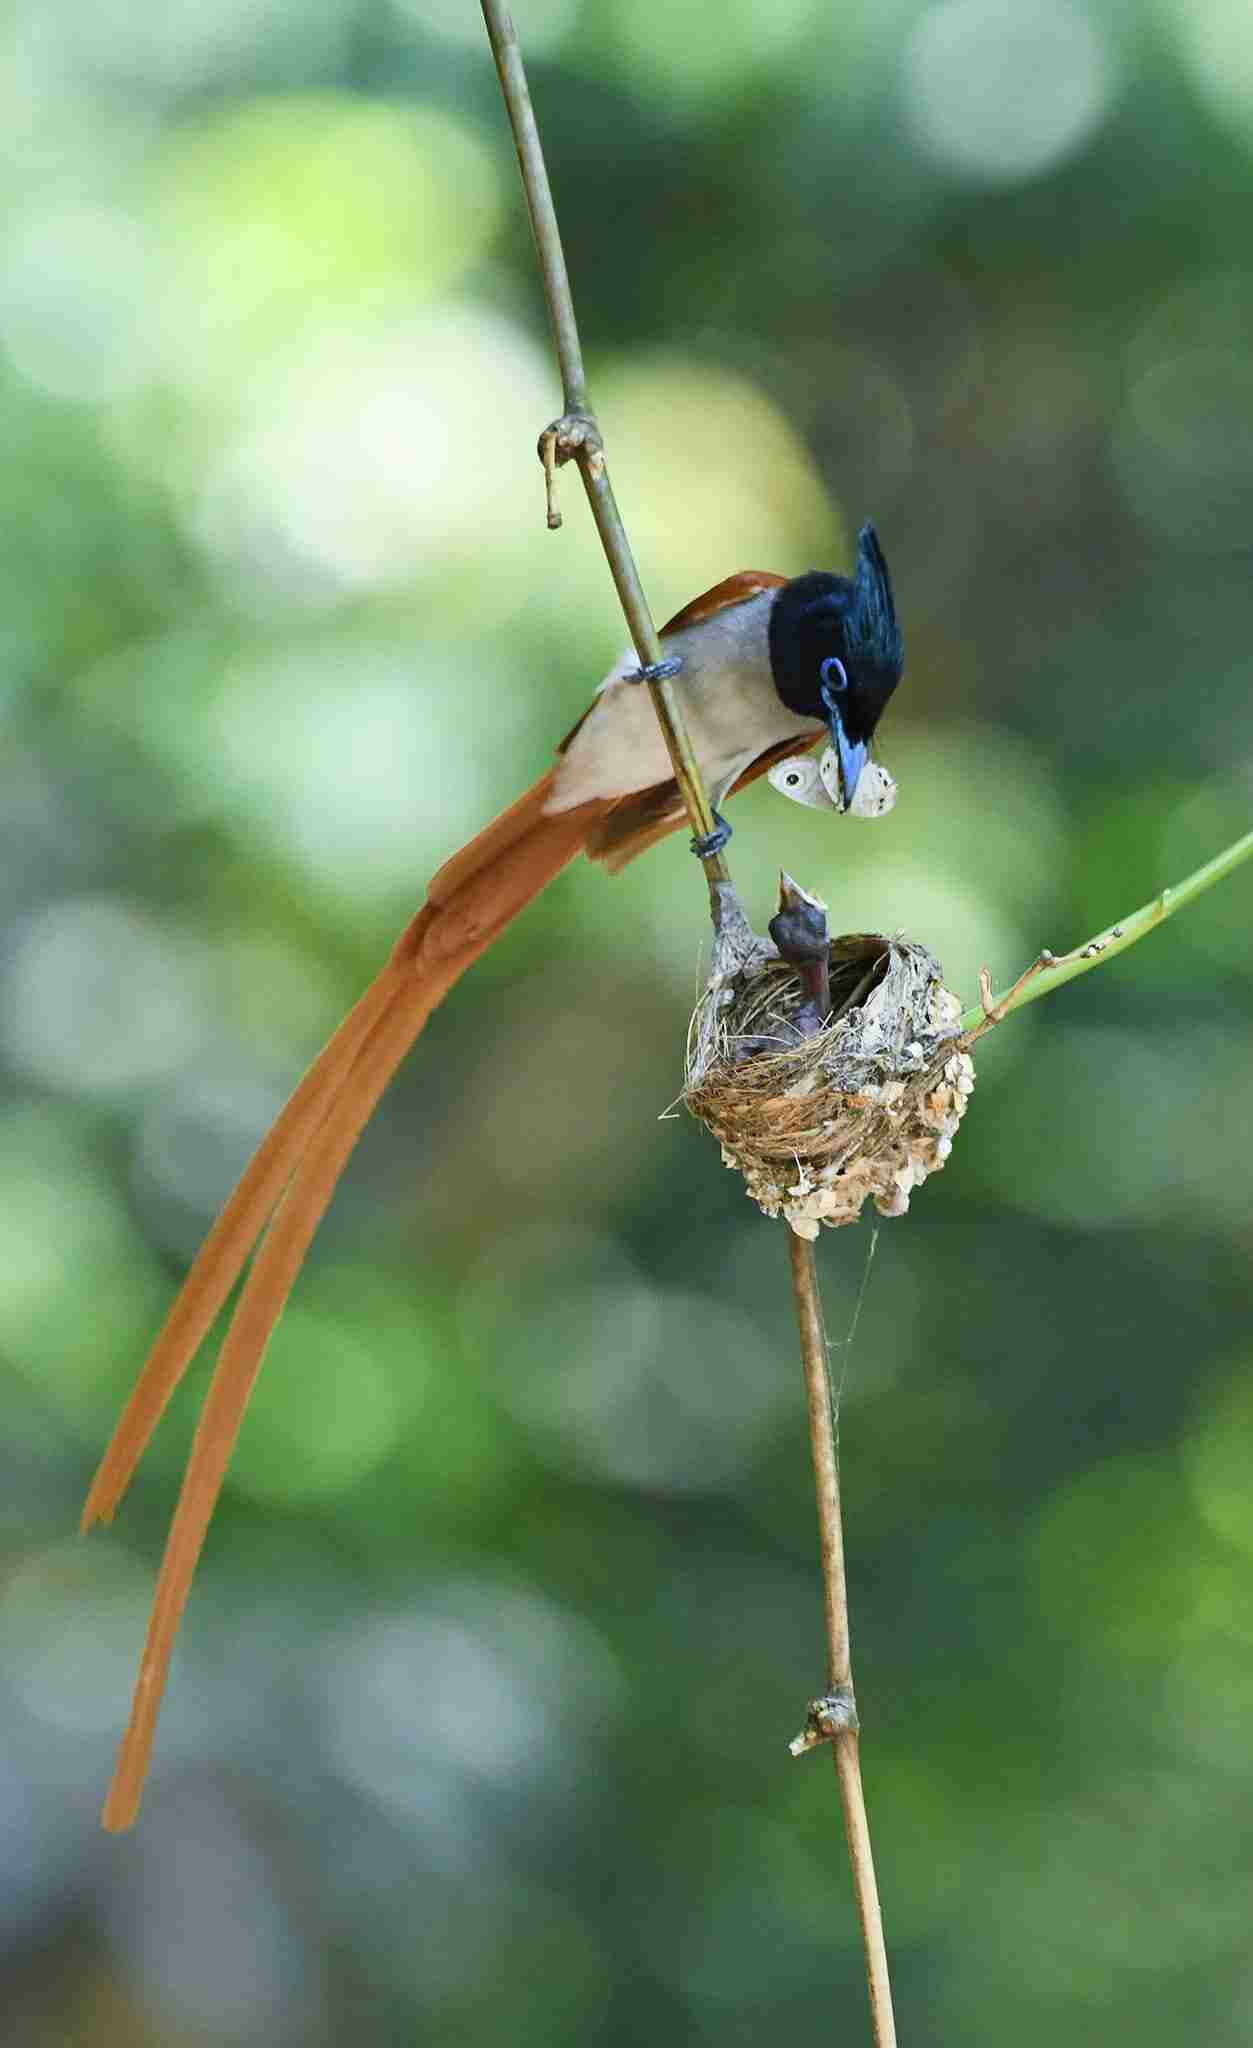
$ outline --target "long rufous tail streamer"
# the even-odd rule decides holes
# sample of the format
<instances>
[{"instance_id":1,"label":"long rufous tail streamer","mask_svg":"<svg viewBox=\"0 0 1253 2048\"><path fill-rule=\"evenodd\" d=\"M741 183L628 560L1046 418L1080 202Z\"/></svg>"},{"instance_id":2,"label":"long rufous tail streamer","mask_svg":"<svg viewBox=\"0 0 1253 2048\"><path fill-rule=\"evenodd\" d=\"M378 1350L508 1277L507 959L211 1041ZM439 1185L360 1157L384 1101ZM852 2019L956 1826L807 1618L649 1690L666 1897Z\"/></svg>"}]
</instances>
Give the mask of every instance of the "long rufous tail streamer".
<instances>
[{"instance_id":1,"label":"long rufous tail streamer","mask_svg":"<svg viewBox=\"0 0 1253 2048\"><path fill-rule=\"evenodd\" d=\"M599 802L549 816L543 811L553 780L547 774L437 873L425 902L382 970L304 1077L252 1160L203 1246L139 1376L89 1491L82 1527L112 1517L163 1409L232 1289L261 1233L266 1232L234 1312L206 1397L162 1562L129 1721L103 1812L105 1827L123 1830L137 1814L173 1645L206 1531L266 1345L353 1147L399 1064L438 1003L512 918L580 851L607 809Z\"/></svg>"}]
</instances>

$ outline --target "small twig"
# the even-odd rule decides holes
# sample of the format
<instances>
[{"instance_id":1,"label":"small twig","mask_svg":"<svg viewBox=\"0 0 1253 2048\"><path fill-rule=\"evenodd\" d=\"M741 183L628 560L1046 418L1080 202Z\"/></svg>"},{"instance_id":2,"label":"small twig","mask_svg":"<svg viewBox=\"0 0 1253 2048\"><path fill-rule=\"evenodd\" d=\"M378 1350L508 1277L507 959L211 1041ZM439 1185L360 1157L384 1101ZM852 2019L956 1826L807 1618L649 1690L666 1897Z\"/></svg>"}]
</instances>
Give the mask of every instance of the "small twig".
<instances>
[{"instance_id":1,"label":"small twig","mask_svg":"<svg viewBox=\"0 0 1253 2048\"><path fill-rule=\"evenodd\" d=\"M972 1038L982 1031L1002 1021L1029 983L1040 973L1057 965L1056 957L1045 948L1020 975L1007 992L997 1001L992 994L990 974L986 967L980 969L978 978L983 1021L976 1031L967 1035Z\"/></svg>"},{"instance_id":2,"label":"small twig","mask_svg":"<svg viewBox=\"0 0 1253 2048\"><path fill-rule=\"evenodd\" d=\"M958 1029L970 1043L1010 1013L1130 947L1253 855L1253 831L1236 841L1173 888L1166 889L1134 913L1102 931L1084 945L1059 957L1045 951L1000 997L992 998L986 969L980 973L981 1001L963 1012Z\"/></svg>"},{"instance_id":3,"label":"small twig","mask_svg":"<svg viewBox=\"0 0 1253 2048\"><path fill-rule=\"evenodd\" d=\"M651 673L663 659L659 640L609 479L599 427L589 405L579 337L566 265L540 138L513 22L501 0L480 1L514 137L544 283L563 389L563 416L540 434L539 455L544 467L549 528L561 526L561 516L556 504L555 470L569 459L577 463L635 649L649 689L695 838L706 841L714 835L716 822L678 699L669 677ZM702 856L709 889L730 879L720 852Z\"/></svg>"},{"instance_id":4,"label":"small twig","mask_svg":"<svg viewBox=\"0 0 1253 2048\"><path fill-rule=\"evenodd\" d=\"M828 1350L812 1244L787 1228L793 1292L804 1367L819 1522L829 1669L828 1694L810 1704L805 1729L791 1746L797 1755L823 1741L830 1741L836 1765L855 1896L862 1935L874 2048L895 2048L896 2036L889 1972L860 1770L858 1718L853 1690L838 1465L828 1368Z\"/></svg>"},{"instance_id":5,"label":"small twig","mask_svg":"<svg viewBox=\"0 0 1253 2048\"><path fill-rule=\"evenodd\" d=\"M583 458L596 479L604 474L603 444L597 422L589 414L568 412L559 420L551 423L539 435L537 451L544 470L547 505L547 524L550 530L558 530L562 524L562 516L557 505L556 472L566 461Z\"/></svg>"},{"instance_id":6,"label":"small twig","mask_svg":"<svg viewBox=\"0 0 1253 2048\"><path fill-rule=\"evenodd\" d=\"M549 530L558 530L562 525L562 516L557 503L556 483L555 430L549 427L539 437L538 450L544 470L546 497L546 522Z\"/></svg>"}]
</instances>

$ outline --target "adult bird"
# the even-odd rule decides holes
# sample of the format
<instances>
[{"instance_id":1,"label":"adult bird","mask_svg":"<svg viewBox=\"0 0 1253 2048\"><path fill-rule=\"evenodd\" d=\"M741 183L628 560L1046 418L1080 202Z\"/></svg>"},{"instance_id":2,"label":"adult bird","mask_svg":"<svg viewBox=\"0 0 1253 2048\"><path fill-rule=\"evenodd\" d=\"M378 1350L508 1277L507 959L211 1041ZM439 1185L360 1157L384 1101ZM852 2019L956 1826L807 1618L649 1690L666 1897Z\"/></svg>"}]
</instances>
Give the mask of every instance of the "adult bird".
<instances>
[{"instance_id":1,"label":"adult bird","mask_svg":"<svg viewBox=\"0 0 1253 2048\"><path fill-rule=\"evenodd\" d=\"M88 1494L82 1527L111 1519L160 1414L265 1231L229 1327L202 1410L162 1564L130 1718L102 1817L107 1828L126 1828L136 1815L172 1646L214 1503L266 1345L353 1146L392 1075L434 1008L525 905L581 851L613 872L683 823L685 813L647 691L624 656L559 749L555 766L438 870L422 905L381 971L305 1075L255 1154L205 1241L139 1376ZM872 526L861 529L853 577L815 571L792 579L752 571L733 576L683 608L662 631L663 654L679 661L675 685L714 807L782 759L829 733L844 810L852 803L879 718L902 673L903 651L885 559ZM719 818L715 843L730 831Z\"/></svg>"}]
</instances>

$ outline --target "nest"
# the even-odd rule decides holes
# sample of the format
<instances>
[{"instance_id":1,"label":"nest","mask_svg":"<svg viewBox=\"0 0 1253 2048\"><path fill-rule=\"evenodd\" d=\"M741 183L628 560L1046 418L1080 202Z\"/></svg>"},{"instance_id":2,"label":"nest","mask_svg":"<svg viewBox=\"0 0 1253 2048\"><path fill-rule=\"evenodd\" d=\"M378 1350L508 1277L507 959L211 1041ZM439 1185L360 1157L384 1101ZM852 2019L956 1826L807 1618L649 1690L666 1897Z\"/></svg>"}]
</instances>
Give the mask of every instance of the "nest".
<instances>
[{"instance_id":1,"label":"nest","mask_svg":"<svg viewBox=\"0 0 1253 2048\"><path fill-rule=\"evenodd\" d=\"M943 984L941 966L924 946L899 938L860 933L831 942L831 1022L803 1037L794 1021L802 1010L802 977L769 946L755 939L737 961L719 960L691 1023L685 1102L721 1143L723 1162L744 1174L748 1193L768 1217L782 1214L797 1234L813 1239L822 1224L835 1227L855 1221L868 1197L882 1216L904 1215L913 1190L944 1165L974 1083L973 1064L956 1033L961 1003Z\"/></svg>"}]
</instances>

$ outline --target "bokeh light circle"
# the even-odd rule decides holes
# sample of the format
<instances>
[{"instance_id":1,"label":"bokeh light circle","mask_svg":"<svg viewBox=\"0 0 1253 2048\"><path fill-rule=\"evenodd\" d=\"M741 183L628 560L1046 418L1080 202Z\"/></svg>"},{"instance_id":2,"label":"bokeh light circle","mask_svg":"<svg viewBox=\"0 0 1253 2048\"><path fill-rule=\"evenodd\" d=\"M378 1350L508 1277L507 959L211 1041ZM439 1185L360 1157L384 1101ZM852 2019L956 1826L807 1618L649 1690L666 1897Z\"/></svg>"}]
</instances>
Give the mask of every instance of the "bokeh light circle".
<instances>
[{"instance_id":1,"label":"bokeh light circle","mask_svg":"<svg viewBox=\"0 0 1253 2048\"><path fill-rule=\"evenodd\" d=\"M1114 79L1108 53L1087 13L1070 4L1042 4L1042 0L941 0L922 16L906 46L902 68L906 115L920 148L956 176L1005 183L1037 177L1072 155L1096 130L1108 109Z\"/></svg>"}]
</instances>

